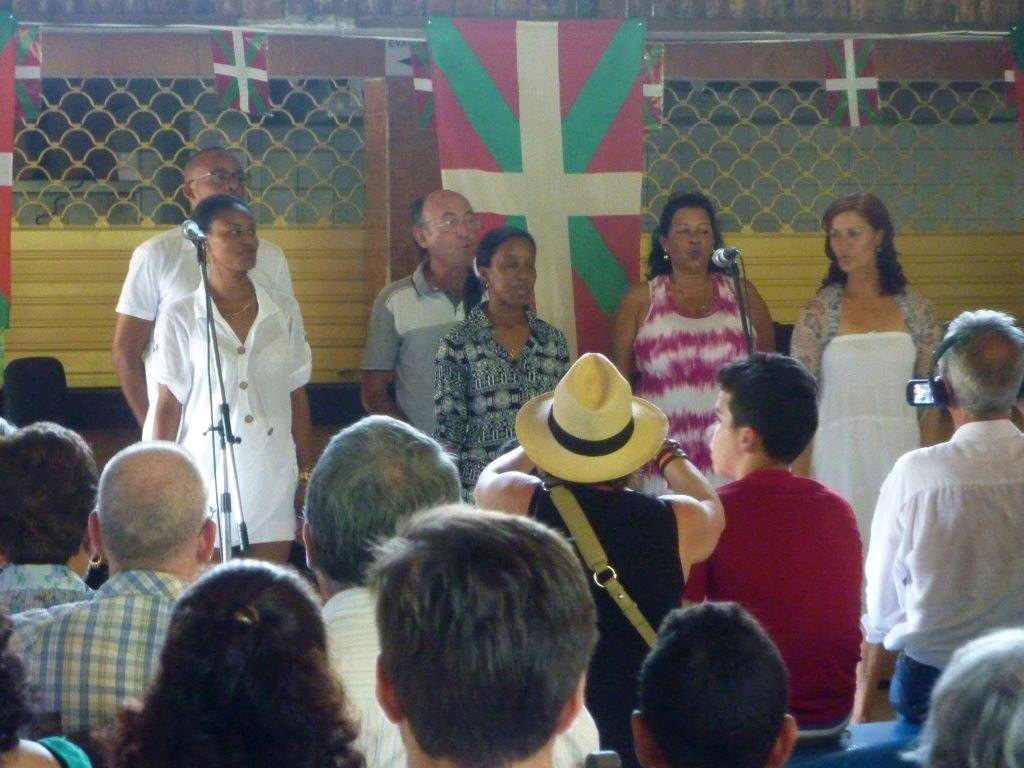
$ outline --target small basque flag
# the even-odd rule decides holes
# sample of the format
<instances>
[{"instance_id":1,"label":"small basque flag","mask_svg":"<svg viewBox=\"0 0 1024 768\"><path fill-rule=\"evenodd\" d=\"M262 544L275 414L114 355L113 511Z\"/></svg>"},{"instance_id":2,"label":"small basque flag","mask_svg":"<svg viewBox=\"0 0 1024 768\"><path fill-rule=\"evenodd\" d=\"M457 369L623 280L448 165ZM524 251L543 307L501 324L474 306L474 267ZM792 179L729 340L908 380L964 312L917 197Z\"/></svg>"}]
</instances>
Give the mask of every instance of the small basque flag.
<instances>
[{"instance_id":1,"label":"small basque flag","mask_svg":"<svg viewBox=\"0 0 1024 768\"><path fill-rule=\"evenodd\" d=\"M15 75L16 109L16 117L26 120L34 120L38 118L41 101L41 43L42 39L41 28L35 25L18 25Z\"/></svg>"},{"instance_id":2,"label":"small basque flag","mask_svg":"<svg viewBox=\"0 0 1024 768\"><path fill-rule=\"evenodd\" d=\"M268 82L268 56L269 40L266 34L234 29L211 31L211 44L217 93L221 110L230 107L255 115L265 115L271 111Z\"/></svg>"},{"instance_id":3,"label":"small basque flag","mask_svg":"<svg viewBox=\"0 0 1024 768\"><path fill-rule=\"evenodd\" d=\"M879 88L872 42L865 40L845 39L826 43L825 67L826 71L825 87L829 121L834 126L858 127L867 123L880 123Z\"/></svg>"},{"instance_id":4,"label":"small basque flag","mask_svg":"<svg viewBox=\"0 0 1024 768\"><path fill-rule=\"evenodd\" d=\"M645 47L643 64L641 75L643 85L645 129L649 132L655 132L659 130L663 119L664 103L664 71L665 45L660 44L650 44Z\"/></svg>"}]
</instances>

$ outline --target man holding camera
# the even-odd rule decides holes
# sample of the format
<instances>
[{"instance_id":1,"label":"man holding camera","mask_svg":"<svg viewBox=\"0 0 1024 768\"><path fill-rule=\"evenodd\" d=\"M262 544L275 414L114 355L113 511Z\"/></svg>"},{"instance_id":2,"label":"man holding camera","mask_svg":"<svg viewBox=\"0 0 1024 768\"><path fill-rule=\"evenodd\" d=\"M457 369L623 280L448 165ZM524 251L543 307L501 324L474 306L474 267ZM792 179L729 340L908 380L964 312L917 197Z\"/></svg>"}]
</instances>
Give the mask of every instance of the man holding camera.
<instances>
[{"instance_id":1,"label":"man holding camera","mask_svg":"<svg viewBox=\"0 0 1024 768\"><path fill-rule=\"evenodd\" d=\"M948 407L956 430L950 441L909 452L899 459L882 487L873 520L867 562L867 612L863 619L867 644L859 672L853 720L867 720L888 650L898 654L889 697L900 716L916 723L926 718L931 688L956 648L994 628L1019 625L1024 617L1024 436L1009 419L1024 378L1024 334L1009 315L985 309L958 315L934 354L930 383L936 405Z\"/></svg>"}]
</instances>

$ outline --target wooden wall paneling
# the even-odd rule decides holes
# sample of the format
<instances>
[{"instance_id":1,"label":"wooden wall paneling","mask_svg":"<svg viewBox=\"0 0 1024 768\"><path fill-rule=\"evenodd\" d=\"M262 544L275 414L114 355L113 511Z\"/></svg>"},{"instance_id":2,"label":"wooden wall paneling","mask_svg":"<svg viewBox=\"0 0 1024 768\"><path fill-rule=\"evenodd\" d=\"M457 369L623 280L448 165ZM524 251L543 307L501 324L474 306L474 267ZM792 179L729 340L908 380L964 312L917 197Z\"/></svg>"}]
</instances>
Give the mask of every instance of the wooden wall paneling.
<instances>
[{"instance_id":1,"label":"wooden wall paneling","mask_svg":"<svg viewBox=\"0 0 1024 768\"><path fill-rule=\"evenodd\" d=\"M114 310L132 250L136 245L160 230L124 228L103 230L85 229L15 229L12 238L12 324L7 336L7 359L46 354L62 359L71 387L112 387L117 385L108 358L115 316ZM355 227L266 227L259 234L279 245L286 253L314 359L313 382L353 381L364 344L367 307L364 287L366 238L364 229Z\"/></svg>"}]
</instances>

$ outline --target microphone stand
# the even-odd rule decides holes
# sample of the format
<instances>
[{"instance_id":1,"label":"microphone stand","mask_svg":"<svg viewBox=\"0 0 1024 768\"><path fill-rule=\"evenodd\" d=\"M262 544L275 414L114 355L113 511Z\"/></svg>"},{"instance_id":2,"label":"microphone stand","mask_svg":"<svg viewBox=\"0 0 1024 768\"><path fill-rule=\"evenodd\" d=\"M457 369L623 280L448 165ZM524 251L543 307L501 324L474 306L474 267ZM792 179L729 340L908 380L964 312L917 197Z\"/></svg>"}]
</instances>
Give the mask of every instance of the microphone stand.
<instances>
[{"instance_id":1,"label":"microphone stand","mask_svg":"<svg viewBox=\"0 0 1024 768\"><path fill-rule=\"evenodd\" d=\"M745 288L745 282L741 279L739 258L731 263L725 270L732 278L734 290L737 300L742 330L748 355L752 354L754 350L753 340L749 316L749 305Z\"/></svg>"},{"instance_id":2,"label":"microphone stand","mask_svg":"<svg viewBox=\"0 0 1024 768\"><path fill-rule=\"evenodd\" d=\"M208 273L207 246L205 239L197 239L195 243L202 281L206 308L207 376L211 424L205 434L210 434L213 453L211 457L217 510L218 533L222 562L227 562L231 557L231 529L232 499L229 466L236 488L238 487L237 467L235 463L234 446L242 441L232 433L229 407L224 383L218 337L216 331ZM240 497L238 501L240 551L244 553L249 547L248 534ZM212 386L212 378L215 373L218 384L220 397L219 413L221 422L216 423ZM218 435L220 456L222 464L223 490L218 495L217 450Z\"/></svg>"}]
</instances>

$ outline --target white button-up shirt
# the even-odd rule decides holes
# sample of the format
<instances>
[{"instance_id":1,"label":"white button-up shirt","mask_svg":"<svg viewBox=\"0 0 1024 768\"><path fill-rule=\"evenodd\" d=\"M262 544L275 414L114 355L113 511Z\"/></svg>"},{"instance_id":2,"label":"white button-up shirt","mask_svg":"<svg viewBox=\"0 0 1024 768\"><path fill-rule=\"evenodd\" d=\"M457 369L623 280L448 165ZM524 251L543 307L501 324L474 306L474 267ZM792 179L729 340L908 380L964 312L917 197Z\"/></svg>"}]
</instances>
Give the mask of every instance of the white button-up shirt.
<instances>
[{"instance_id":1,"label":"white button-up shirt","mask_svg":"<svg viewBox=\"0 0 1024 768\"><path fill-rule=\"evenodd\" d=\"M176 227L151 238L136 248L132 256L116 309L118 313L154 322L174 302L194 292L201 284L201 273L197 262L195 245L185 239ZM260 238L256 264L248 273L253 282L292 297L293 289L287 264L281 248L266 240ZM143 440L152 438L155 404L158 396L159 384L150 356L154 353L155 335L145 353L147 388L150 407L143 428Z\"/></svg>"},{"instance_id":2,"label":"white button-up shirt","mask_svg":"<svg viewBox=\"0 0 1024 768\"><path fill-rule=\"evenodd\" d=\"M867 612L863 619L868 641L882 644L890 650L903 650L917 662L943 668L958 647L994 628L1024 625L1024 435L1008 420L971 422L960 427L949 442L912 451L899 458L882 487L873 520L865 572L867 579Z\"/></svg>"},{"instance_id":3,"label":"white button-up shirt","mask_svg":"<svg viewBox=\"0 0 1024 768\"><path fill-rule=\"evenodd\" d=\"M307 343L298 304L292 297L254 285L258 306L257 315L245 340L240 340L214 304L213 309L232 430L241 441L234 449L239 483L230 482L235 501L231 535L240 520L240 503L252 543L290 540L294 534L294 495L298 472L291 430L291 393L308 382L311 374L311 352ZM207 359L205 294L201 288L171 304L157 321L151 360L159 382L167 387L184 409L177 440L193 455L206 478L214 507L213 465L220 462L206 433L213 422L219 423L220 394ZM212 386L214 415L211 415L209 391ZM223 484L223 472L217 478Z\"/></svg>"}]
</instances>

